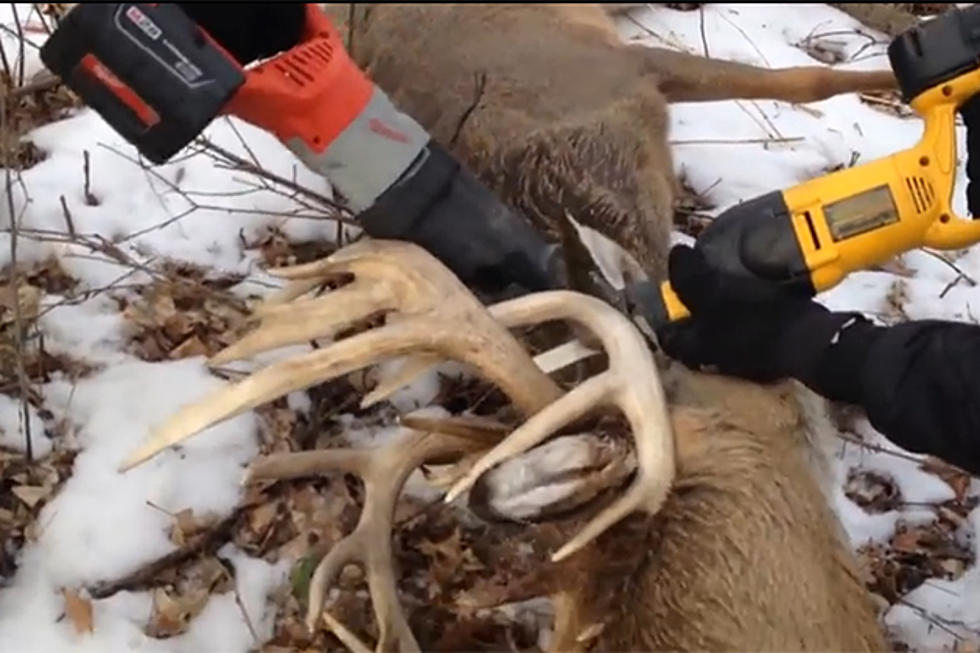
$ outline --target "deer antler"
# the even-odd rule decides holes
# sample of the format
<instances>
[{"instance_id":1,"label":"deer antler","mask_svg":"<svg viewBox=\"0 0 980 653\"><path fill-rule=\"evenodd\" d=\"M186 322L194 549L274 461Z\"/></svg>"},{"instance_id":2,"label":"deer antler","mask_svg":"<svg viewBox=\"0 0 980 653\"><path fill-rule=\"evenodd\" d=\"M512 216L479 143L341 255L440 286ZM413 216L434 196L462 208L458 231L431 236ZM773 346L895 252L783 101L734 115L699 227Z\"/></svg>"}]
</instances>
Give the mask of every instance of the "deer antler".
<instances>
[{"instance_id":1,"label":"deer antler","mask_svg":"<svg viewBox=\"0 0 980 653\"><path fill-rule=\"evenodd\" d=\"M364 505L357 525L353 531L334 545L318 564L310 581L306 624L312 631L321 617L331 626L332 617L324 617L324 598L329 587L347 564L360 563L365 570L379 630L378 650L420 651L398 601L397 584L392 563L391 536L393 515L401 489L409 476L418 466L480 448L480 442L435 432L409 431L406 437L380 448L354 450L332 449L283 454L262 458L252 463L246 482L292 479L335 471L356 473L363 480L365 491Z\"/></svg>"},{"instance_id":2,"label":"deer antler","mask_svg":"<svg viewBox=\"0 0 980 653\"><path fill-rule=\"evenodd\" d=\"M255 311L262 326L209 359L211 364L222 364L267 350L334 336L351 324L380 313L386 314L388 324L341 340L319 350L270 365L233 385L221 388L203 400L185 408L153 432L148 442L122 463L123 472L209 426L284 395L404 354L428 354L472 364L484 378L501 388L526 416L534 413L563 394L560 388L537 366L522 347L453 274L423 249L400 241L361 240L318 262L275 270L272 274L295 281ZM353 283L318 297L302 298L329 279L346 273L355 275Z\"/></svg>"},{"instance_id":3,"label":"deer antler","mask_svg":"<svg viewBox=\"0 0 980 653\"><path fill-rule=\"evenodd\" d=\"M629 422L636 441L638 473L627 493L604 509L551 557L557 562L579 550L606 530L635 510L657 513L667 495L674 476L674 456L672 430L666 400L652 354L640 332L623 315L607 304L593 297L566 291L553 291L526 296L495 305L493 314L509 328L547 320L572 320L587 328L601 341L609 359L607 370L582 384L534 415L476 463L469 471L447 494L445 500L448 504L473 485L480 476L496 465L535 446L594 407L605 404L619 407Z\"/></svg>"},{"instance_id":4,"label":"deer antler","mask_svg":"<svg viewBox=\"0 0 980 653\"><path fill-rule=\"evenodd\" d=\"M623 316L599 300L566 291L547 292L498 304L488 311L441 263L417 246L397 241L364 240L342 249L324 260L274 272L294 282L257 311L261 327L212 358L212 363L226 362L282 346L337 336L347 325L383 313L386 325L335 341L320 350L273 364L182 409L153 433L149 442L128 458L122 469L128 469L220 421L289 393L397 356L421 356L420 367L442 358L468 363L505 393L529 421L479 464L481 470L544 439L553 430L569 424L600 402L621 406L637 434L641 473L628 495L603 513L561 550L578 549L637 506L655 511L673 479L672 437L653 360L642 337ZM357 528L320 561L311 583L307 622L311 627L321 618L324 592L345 563L360 562L365 566L380 633L378 649L419 650L398 603L389 539L394 505L406 477L419 465L439 459L456 458L481 447L472 437L417 430L400 442L372 450L337 449L274 455L254 461L247 480L286 478L336 471L359 473L366 486L366 501ZM564 396L560 388L535 363L505 327L563 318L575 320L600 335L614 364L607 371ZM354 282L318 297L305 296L340 274L353 274ZM455 497L479 475L472 471L452 493ZM581 355L567 347L556 350L556 360Z\"/></svg>"}]
</instances>

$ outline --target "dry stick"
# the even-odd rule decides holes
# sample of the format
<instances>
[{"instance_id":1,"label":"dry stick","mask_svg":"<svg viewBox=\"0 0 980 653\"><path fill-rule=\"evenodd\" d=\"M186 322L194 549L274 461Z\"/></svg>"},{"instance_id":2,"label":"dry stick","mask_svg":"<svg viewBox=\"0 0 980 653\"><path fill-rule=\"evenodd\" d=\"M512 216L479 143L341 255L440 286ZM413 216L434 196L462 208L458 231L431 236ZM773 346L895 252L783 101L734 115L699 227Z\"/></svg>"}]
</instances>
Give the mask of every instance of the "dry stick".
<instances>
[{"instance_id":1,"label":"dry stick","mask_svg":"<svg viewBox=\"0 0 980 653\"><path fill-rule=\"evenodd\" d=\"M94 206L98 205L98 199L91 193L90 186L90 154L87 149L83 151L83 164L84 186L84 195L85 201L88 206Z\"/></svg>"},{"instance_id":2,"label":"dry stick","mask_svg":"<svg viewBox=\"0 0 980 653\"><path fill-rule=\"evenodd\" d=\"M698 5L699 17L699 29L705 58L710 58L709 49L705 30L705 26L704 3Z\"/></svg>"},{"instance_id":3,"label":"dry stick","mask_svg":"<svg viewBox=\"0 0 980 653\"><path fill-rule=\"evenodd\" d=\"M349 56L353 59L354 57L354 52L353 48L354 44L355 18L355 3L348 3L348 31L346 47Z\"/></svg>"},{"instance_id":4,"label":"dry stick","mask_svg":"<svg viewBox=\"0 0 980 653\"><path fill-rule=\"evenodd\" d=\"M10 6L17 30L17 35L19 47L18 56L18 77L17 86L21 86L24 84L25 70L25 58L26 60L25 46L26 38L24 37L23 30L19 17L19 13L14 2Z\"/></svg>"},{"instance_id":5,"label":"dry stick","mask_svg":"<svg viewBox=\"0 0 980 653\"><path fill-rule=\"evenodd\" d=\"M14 87L14 82L13 73L6 53L6 49L0 43L0 62L2 62L3 68L6 78L6 85L8 89ZM0 25L0 27L6 27L1 25Z\"/></svg>"},{"instance_id":6,"label":"dry stick","mask_svg":"<svg viewBox=\"0 0 980 653\"><path fill-rule=\"evenodd\" d=\"M450 140L450 145L455 146L461 134L466 122L482 100L484 95L487 79L487 74L483 71L474 74L474 95L473 99L461 114L453 134Z\"/></svg>"},{"instance_id":7,"label":"dry stick","mask_svg":"<svg viewBox=\"0 0 980 653\"><path fill-rule=\"evenodd\" d=\"M231 583L235 600L255 644L257 645L261 644L260 639L245 606L239 590L236 577L229 572L226 566L222 563L221 567L224 574Z\"/></svg>"},{"instance_id":8,"label":"dry stick","mask_svg":"<svg viewBox=\"0 0 980 653\"><path fill-rule=\"evenodd\" d=\"M68 232L69 236L73 238L77 237L72 217L64 195L62 194L59 199L63 210L63 214Z\"/></svg>"},{"instance_id":9,"label":"dry stick","mask_svg":"<svg viewBox=\"0 0 980 653\"><path fill-rule=\"evenodd\" d=\"M335 201L323 195L253 164L244 159L215 144L203 136L198 138L205 151L213 152L242 170L277 183L319 203L324 206L332 208L342 213L350 213L350 209ZM357 223L351 221L352 225Z\"/></svg>"},{"instance_id":10,"label":"dry stick","mask_svg":"<svg viewBox=\"0 0 980 653\"><path fill-rule=\"evenodd\" d=\"M804 141L804 137L766 137L764 138L726 139L701 139L675 140L669 141L669 145L710 145L729 144L733 145L750 144L796 143Z\"/></svg>"},{"instance_id":11,"label":"dry stick","mask_svg":"<svg viewBox=\"0 0 980 653\"><path fill-rule=\"evenodd\" d=\"M977 281L968 275L957 265L939 253L926 248L918 248L923 252L942 262L950 268L969 283L971 287L977 286Z\"/></svg>"},{"instance_id":12,"label":"dry stick","mask_svg":"<svg viewBox=\"0 0 980 653\"><path fill-rule=\"evenodd\" d=\"M116 580L99 582L88 588L92 598L102 599L124 590L141 590L151 585L157 575L166 570L199 555L208 554L218 549L231 538L233 528L243 511L252 505L248 504L237 507L233 513L204 533L196 537L188 544Z\"/></svg>"},{"instance_id":13,"label":"dry stick","mask_svg":"<svg viewBox=\"0 0 980 653\"><path fill-rule=\"evenodd\" d=\"M29 384L24 364L23 339L23 319L20 301L18 264L17 255L18 226L12 191L10 144L7 138L8 118L8 104L6 98L0 98L0 134L4 136L3 152L5 176L5 186L10 223L10 251L12 283L11 281L14 309L14 344L18 381L21 397L21 416L23 421L25 438L25 453L27 461L33 461L33 448L29 407Z\"/></svg>"},{"instance_id":14,"label":"dry stick","mask_svg":"<svg viewBox=\"0 0 980 653\"><path fill-rule=\"evenodd\" d=\"M99 146L142 168L148 175L160 181L171 190L181 196L189 205L188 209L161 222L127 234L118 241L122 243L137 238L150 232L164 228L181 220L197 210L233 211L242 214L268 215L268 211L241 208L233 209L226 206L203 204L194 200L191 195L216 196L221 196L221 193L192 193L182 189L157 171L143 165L140 161L113 147L99 142ZM303 219L312 219L321 220L325 218L321 215L305 215L294 213L288 217ZM279 192L275 189L261 187L248 192L256 192L260 190L270 190L274 192ZM336 216L328 216L333 220L344 220ZM233 196L239 193L228 193Z\"/></svg>"},{"instance_id":15,"label":"dry stick","mask_svg":"<svg viewBox=\"0 0 980 653\"><path fill-rule=\"evenodd\" d=\"M875 452L893 456L905 460L921 464L923 461L913 456L899 452L886 449L877 445L867 443L857 438L852 437L841 432L835 434L844 441Z\"/></svg>"}]
</instances>

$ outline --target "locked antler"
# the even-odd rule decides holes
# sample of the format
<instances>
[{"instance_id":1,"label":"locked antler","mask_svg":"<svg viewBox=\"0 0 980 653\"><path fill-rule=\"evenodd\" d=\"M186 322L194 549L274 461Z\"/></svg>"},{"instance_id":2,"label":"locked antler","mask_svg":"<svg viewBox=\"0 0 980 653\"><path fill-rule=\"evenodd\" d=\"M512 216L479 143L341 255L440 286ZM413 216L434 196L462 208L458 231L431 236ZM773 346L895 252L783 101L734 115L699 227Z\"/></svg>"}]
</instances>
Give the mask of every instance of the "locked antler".
<instances>
[{"instance_id":1,"label":"locked antler","mask_svg":"<svg viewBox=\"0 0 980 653\"><path fill-rule=\"evenodd\" d=\"M572 292L554 291L512 300L487 309L438 261L417 246L402 242L364 240L340 250L324 260L274 272L294 282L257 311L262 326L213 358L212 363L223 363L282 346L337 336L344 328L367 317L384 314L386 325L335 341L322 349L271 365L184 408L155 431L148 442L123 464L125 470L188 438L211 425L283 395L368 366L394 356L419 355L416 370L437 360L451 359L472 365L481 376L499 386L529 421L479 463L481 470L533 445L602 403L619 405L637 435L641 472L627 496L606 509L558 553L564 555L576 550L635 508L657 509L673 478L673 443L655 366L643 339L626 318L601 301ZM488 445L460 435L416 430L401 441L370 451L337 449L274 455L253 462L248 480L291 478L334 471L350 471L362 476L366 490L365 505L357 528L320 561L310 586L307 621L311 628L322 618L347 642L352 635L322 613L324 594L345 563L361 562L366 570L380 635L377 649L419 650L398 603L390 549L390 533L395 502L407 476L421 464L454 459ZM609 370L562 397L562 391L536 364L506 328L552 319L573 319L600 336L612 361ZM306 297L328 279L344 273L354 275L353 283L320 296ZM471 471L453 491L454 498L480 473ZM396 390L390 383L382 394Z\"/></svg>"}]
</instances>

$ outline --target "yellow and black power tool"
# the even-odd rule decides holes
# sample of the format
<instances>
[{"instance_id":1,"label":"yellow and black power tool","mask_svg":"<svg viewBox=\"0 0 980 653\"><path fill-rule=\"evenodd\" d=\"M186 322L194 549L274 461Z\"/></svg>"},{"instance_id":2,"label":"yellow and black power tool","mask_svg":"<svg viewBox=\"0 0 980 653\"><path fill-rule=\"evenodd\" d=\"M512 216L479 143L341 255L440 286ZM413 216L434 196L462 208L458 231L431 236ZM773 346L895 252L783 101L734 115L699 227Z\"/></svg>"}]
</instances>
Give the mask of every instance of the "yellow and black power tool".
<instances>
[{"instance_id":1,"label":"yellow and black power tool","mask_svg":"<svg viewBox=\"0 0 980 653\"><path fill-rule=\"evenodd\" d=\"M922 246L946 250L963 248L980 241L980 222L955 215L950 204L956 176L955 120L958 109L980 91L980 5L962 9L953 9L896 37L888 47L888 57L904 100L924 121L924 133L916 146L875 161L839 171L741 203L716 217L694 244L717 270L740 276L748 287L757 287L760 299L778 293L806 294L810 296L835 286L851 273L884 262L901 253ZM660 286L638 283L625 291L655 328L691 315L667 282Z\"/></svg>"}]
</instances>

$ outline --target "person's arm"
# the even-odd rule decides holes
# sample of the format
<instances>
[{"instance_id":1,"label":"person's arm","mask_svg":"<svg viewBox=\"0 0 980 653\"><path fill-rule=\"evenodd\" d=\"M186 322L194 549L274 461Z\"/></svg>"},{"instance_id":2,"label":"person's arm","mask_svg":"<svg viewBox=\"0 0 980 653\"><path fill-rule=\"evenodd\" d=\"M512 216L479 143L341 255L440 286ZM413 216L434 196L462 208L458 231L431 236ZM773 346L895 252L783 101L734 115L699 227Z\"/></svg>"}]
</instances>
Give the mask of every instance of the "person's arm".
<instances>
[{"instance_id":1,"label":"person's arm","mask_svg":"<svg viewBox=\"0 0 980 653\"><path fill-rule=\"evenodd\" d=\"M839 337L832 343L828 343L812 369L799 371L794 376L821 395L864 407L871 425L904 450L934 455L980 476L980 326L942 321L920 320L887 327L877 326L863 320L858 320L839 331ZM839 314L831 313L829 319L835 319Z\"/></svg>"},{"instance_id":2,"label":"person's arm","mask_svg":"<svg viewBox=\"0 0 980 653\"><path fill-rule=\"evenodd\" d=\"M711 367L725 374L762 382L793 377L828 399L864 407L872 425L889 440L910 452L931 454L975 474L980 474L980 326L936 321L916 321L889 327L876 326L857 313L834 312L807 298L786 298L762 304L738 299L738 292L717 272L711 269L697 251L680 245L670 252L670 283L693 315L690 319L662 327L656 334L665 353L692 368Z\"/></svg>"}]
</instances>

